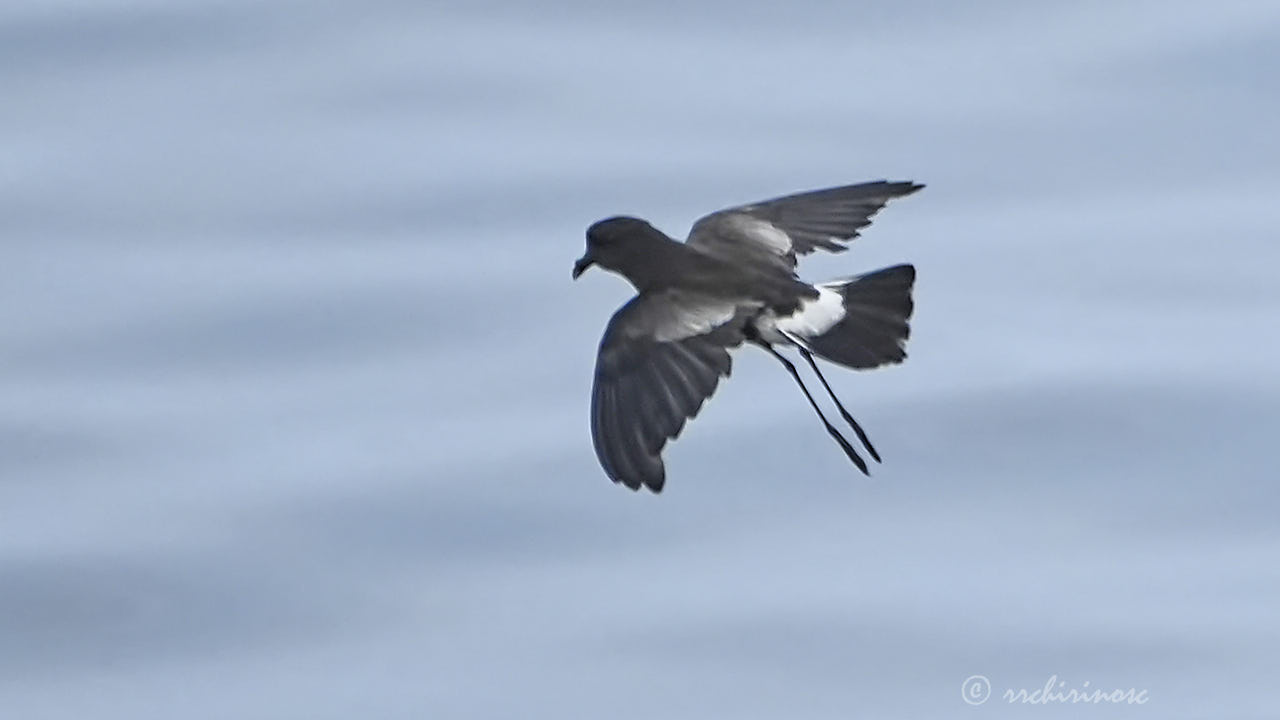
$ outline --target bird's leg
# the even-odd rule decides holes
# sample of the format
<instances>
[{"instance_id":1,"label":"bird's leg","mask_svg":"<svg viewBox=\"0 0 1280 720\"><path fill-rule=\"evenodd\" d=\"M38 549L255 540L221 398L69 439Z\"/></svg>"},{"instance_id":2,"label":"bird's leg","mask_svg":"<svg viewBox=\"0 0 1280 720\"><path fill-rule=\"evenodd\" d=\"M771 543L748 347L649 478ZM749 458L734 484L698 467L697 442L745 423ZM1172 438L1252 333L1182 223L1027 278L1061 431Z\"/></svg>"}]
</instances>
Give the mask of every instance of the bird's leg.
<instances>
[{"instance_id":1,"label":"bird's leg","mask_svg":"<svg viewBox=\"0 0 1280 720\"><path fill-rule=\"evenodd\" d=\"M766 350L781 362L797 383L829 433L838 443L850 459L863 474L870 475L865 461L857 453L853 447L841 433L829 422L804 384L794 364L781 354L769 343L755 339L751 340Z\"/></svg>"},{"instance_id":2,"label":"bird's leg","mask_svg":"<svg viewBox=\"0 0 1280 720\"><path fill-rule=\"evenodd\" d=\"M799 351L818 377L837 407L843 418L852 428L873 459L878 463L882 460L859 424L845 408L820 371L810 351L801 346L797 346Z\"/></svg>"}]
</instances>

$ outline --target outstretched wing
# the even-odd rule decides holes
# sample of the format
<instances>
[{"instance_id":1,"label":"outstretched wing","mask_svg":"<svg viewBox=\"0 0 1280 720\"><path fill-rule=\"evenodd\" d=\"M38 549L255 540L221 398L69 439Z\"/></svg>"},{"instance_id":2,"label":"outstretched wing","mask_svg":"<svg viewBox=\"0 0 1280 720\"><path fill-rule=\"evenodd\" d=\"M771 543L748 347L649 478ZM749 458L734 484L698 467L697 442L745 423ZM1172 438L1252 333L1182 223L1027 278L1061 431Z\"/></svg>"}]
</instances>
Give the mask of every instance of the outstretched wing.
<instances>
[{"instance_id":1,"label":"outstretched wing","mask_svg":"<svg viewBox=\"0 0 1280 720\"><path fill-rule=\"evenodd\" d=\"M678 436L687 420L695 416L722 378L731 373L729 349L743 342L742 325L750 310L734 302L675 291L639 295L615 313L606 330L599 349L593 391L591 417L593 441L599 461L610 478L636 491L643 485L656 493L661 491L666 477L661 452L667 441Z\"/></svg>"},{"instance_id":2,"label":"outstretched wing","mask_svg":"<svg viewBox=\"0 0 1280 720\"><path fill-rule=\"evenodd\" d=\"M915 192L925 186L909 182L878 181L795 194L715 212L698 220L691 230L687 243L713 255L738 262L749 262L794 274L797 257L820 248L832 252L847 250L846 243L857 236L859 230L870 224L872 218L889 200Z\"/></svg>"}]
</instances>

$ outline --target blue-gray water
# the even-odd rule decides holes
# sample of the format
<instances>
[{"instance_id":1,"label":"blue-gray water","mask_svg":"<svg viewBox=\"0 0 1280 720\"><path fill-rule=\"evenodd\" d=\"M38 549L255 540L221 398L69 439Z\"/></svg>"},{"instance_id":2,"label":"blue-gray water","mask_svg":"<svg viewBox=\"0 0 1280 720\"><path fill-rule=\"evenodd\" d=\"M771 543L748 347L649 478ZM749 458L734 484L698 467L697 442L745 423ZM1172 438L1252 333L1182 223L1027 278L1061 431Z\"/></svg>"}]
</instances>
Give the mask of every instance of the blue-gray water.
<instances>
[{"instance_id":1,"label":"blue-gray water","mask_svg":"<svg viewBox=\"0 0 1280 720\"><path fill-rule=\"evenodd\" d=\"M912 3L516 3L19 0L0 7L0 718L608 718L1275 717L1280 656L1280 493L1274 449L1280 426L1280 283L1278 279L1280 6L1270 2ZM568 280L587 223L621 211L646 216L674 235L714 208L796 190L883 177L927 182L927 190L891 205L848 254L810 258L801 271L814 280L911 260L920 268L910 361L882 372L829 374L886 457L869 481L853 471L777 364L758 351L740 351L733 377L667 452L669 487L660 498L612 486L595 463L586 418L595 343L627 286L602 272ZM966 706L960 683L979 673L995 688L1038 688L1055 674L1070 686L1146 689L1145 706Z\"/></svg>"}]
</instances>

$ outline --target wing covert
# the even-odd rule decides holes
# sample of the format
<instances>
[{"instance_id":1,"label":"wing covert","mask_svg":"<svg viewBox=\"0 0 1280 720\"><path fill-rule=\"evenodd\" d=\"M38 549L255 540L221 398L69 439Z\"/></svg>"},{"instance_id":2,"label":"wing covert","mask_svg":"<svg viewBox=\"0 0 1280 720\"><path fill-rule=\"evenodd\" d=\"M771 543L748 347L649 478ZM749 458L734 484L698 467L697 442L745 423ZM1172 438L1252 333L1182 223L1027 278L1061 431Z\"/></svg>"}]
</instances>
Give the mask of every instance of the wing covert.
<instances>
[{"instance_id":1,"label":"wing covert","mask_svg":"<svg viewBox=\"0 0 1280 720\"><path fill-rule=\"evenodd\" d=\"M848 248L845 243L857 237L858 231L870 224L872 218L889 200L915 192L924 186L916 183L877 181L795 194L722 210L703 217L694 224L686 243L711 254L739 261L746 261L794 273L797 257L820 249L840 253Z\"/></svg>"}]
</instances>

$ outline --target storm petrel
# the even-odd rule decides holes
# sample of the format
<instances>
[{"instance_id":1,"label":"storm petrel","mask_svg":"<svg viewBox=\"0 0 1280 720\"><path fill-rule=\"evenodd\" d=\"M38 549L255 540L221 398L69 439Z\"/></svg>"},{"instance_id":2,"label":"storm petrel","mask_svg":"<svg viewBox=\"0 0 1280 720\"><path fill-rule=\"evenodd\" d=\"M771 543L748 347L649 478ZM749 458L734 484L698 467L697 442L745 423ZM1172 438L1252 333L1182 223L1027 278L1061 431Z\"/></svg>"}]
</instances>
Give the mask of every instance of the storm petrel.
<instances>
[{"instance_id":1,"label":"storm petrel","mask_svg":"<svg viewBox=\"0 0 1280 720\"><path fill-rule=\"evenodd\" d=\"M868 473L866 462L825 416L793 365L776 347L793 346L808 363L868 453L877 463L881 459L863 430L832 391L812 356L861 371L903 361L913 305L914 266L903 264L811 286L796 275L797 258L819 249L841 253L889 200L916 192L923 184L878 181L795 194L718 211L697 221L682 244L640 218L617 216L594 223L586 232L587 250L572 268L575 280L593 264L624 276L638 293L611 317L599 346L591 405L591 428L596 454L608 477L636 491L643 486L657 494L664 486L666 470L660 453L668 440L675 438L732 369L729 351L745 342L760 347L777 358L796 381L830 435L863 473Z\"/></svg>"}]
</instances>

